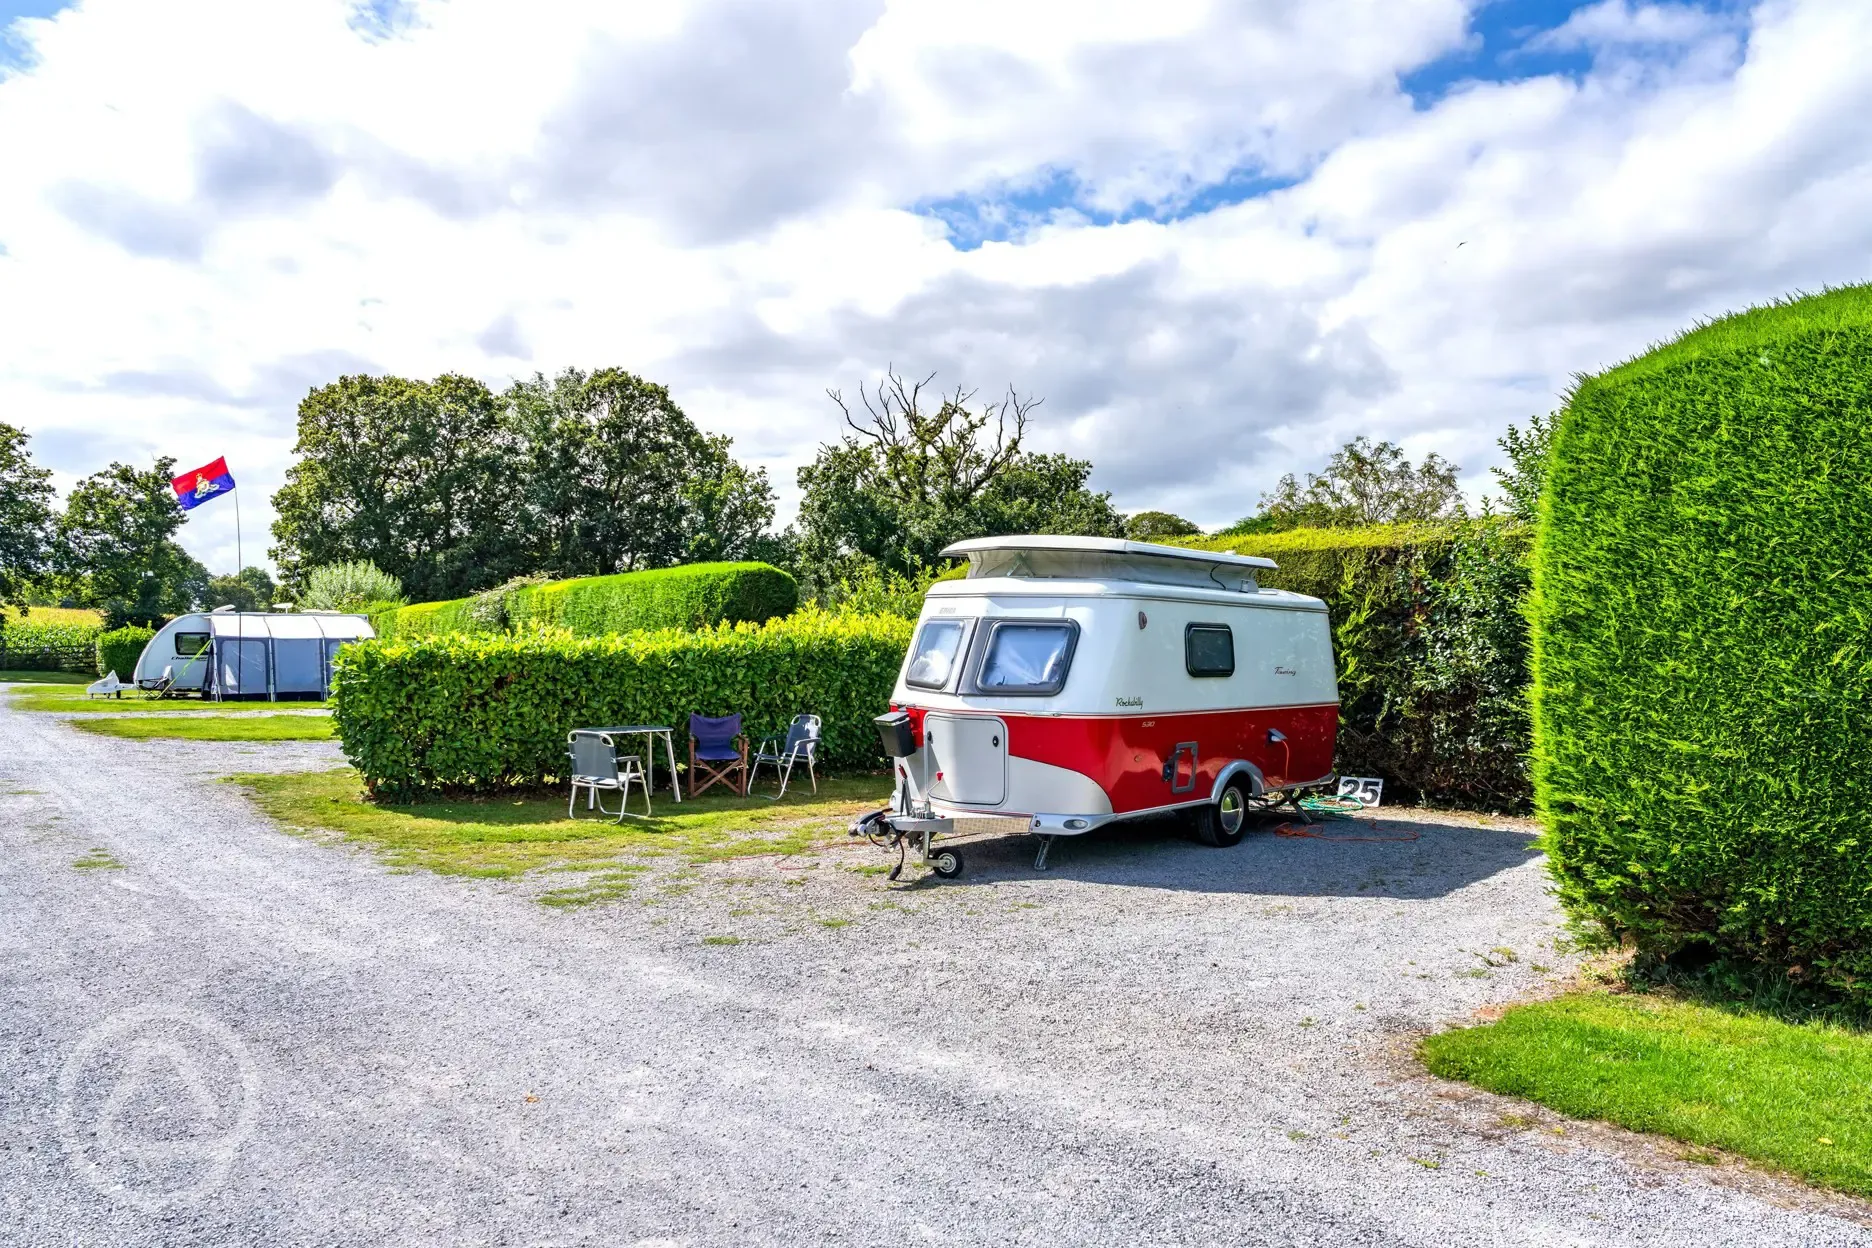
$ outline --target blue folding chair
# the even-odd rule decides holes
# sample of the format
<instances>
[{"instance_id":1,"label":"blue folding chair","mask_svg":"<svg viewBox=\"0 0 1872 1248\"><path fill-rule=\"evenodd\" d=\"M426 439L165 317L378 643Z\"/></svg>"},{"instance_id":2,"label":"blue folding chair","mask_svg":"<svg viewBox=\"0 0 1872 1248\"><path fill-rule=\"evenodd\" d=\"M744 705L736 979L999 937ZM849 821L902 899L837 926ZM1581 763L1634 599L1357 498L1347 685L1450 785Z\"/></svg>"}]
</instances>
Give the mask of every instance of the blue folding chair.
<instances>
[{"instance_id":1,"label":"blue folding chair","mask_svg":"<svg viewBox=\"0 0 1872 1248\"><path fill-rule=\"evenodd\" d=\"M738 714L721 717L708 717L692 714L689 721L690 739L690 795L695 796L717 783L727 783L736 794L745 796L748 776L748 743L742 732L742 716Z\"/></svg>"}]
</instances>

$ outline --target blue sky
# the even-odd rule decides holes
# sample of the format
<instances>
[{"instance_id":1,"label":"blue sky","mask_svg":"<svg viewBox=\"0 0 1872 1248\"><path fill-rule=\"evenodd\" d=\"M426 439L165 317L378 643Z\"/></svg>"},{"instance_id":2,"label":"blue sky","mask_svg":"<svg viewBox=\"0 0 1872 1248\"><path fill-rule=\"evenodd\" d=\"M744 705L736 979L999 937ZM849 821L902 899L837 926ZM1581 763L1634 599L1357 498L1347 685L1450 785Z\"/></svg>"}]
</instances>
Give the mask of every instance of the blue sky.
<instances>
[{"instance_id":1,"label":"blue sky","mask_svg":"<svg viewBox=\"0 0 1872 1248\"><path fill-rule=\"evenodd\" d=\"M1575 11L1589 6L1581 0L1494 0L1475 10L1470 20L1471 46L1433 61L1405 76L1401 83L1420 107L1428 105L1456 86L1469 81L1507 81L1544 74L1581 75L1591 67L1591 52L1583 48L1560 51L1528 50L1525 44L1541 32L1560 28Z\"/></svg>"},{"instance_id":2,"label":"blue sky","mask_svg":"<svg viewBox=\"0 0 1872 1248\"><path fill-rule=\"evenodd\" d=\"M21 46L6 31L16 19L23 18L48 17L68 6L63 0L0 0L0 70L14 68L24 63L25 59Z\"/></svg>"}]
</instances>

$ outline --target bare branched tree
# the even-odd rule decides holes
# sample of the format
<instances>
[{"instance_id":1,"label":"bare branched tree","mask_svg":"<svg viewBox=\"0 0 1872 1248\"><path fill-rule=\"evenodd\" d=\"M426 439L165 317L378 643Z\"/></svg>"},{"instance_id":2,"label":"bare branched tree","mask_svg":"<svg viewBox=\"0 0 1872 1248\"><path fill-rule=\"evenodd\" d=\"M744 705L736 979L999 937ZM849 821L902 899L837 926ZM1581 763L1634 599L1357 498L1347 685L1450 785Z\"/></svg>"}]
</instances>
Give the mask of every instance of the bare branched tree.
<instances>
[{"instance_id":1,"label":"bare branched tree","mask_svg":"<svg viewBox=\"0 0 1872 1248\"><path fill-rule=\"evenodd\" d=\"M1019 395L1011 385L1003 399L971 408L977 392L960 387L942 398L934 412L923 411L922 394L936 374L912 382L890 368L873 391L860 384L859 393L865 418L860 420L836 388L827 391L858 438L870 441L879 453L886 483L905 501L957 507L973 501L1001 473L1017 460L1031 412L1044 400Z\"/></svg>"}]
</instances>

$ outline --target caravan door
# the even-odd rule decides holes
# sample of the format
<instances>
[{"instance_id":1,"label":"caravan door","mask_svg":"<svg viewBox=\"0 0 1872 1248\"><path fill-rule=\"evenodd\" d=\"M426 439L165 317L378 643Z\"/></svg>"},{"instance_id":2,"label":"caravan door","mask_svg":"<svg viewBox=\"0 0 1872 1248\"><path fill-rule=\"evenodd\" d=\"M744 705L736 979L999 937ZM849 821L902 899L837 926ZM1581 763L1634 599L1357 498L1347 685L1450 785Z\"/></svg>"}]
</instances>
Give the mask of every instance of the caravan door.
<instances>
[{"instance_id":1,"label":"caravan door","mask_svg":"<svg viewBox=\"0 0 1872 1248\"><path fill-rule=\"evenodd\" d=\"M968 806L989 807L999 806L1006 798L1007 732L1005 724L998 718L930 712L925 718L925 740L931 755L932 776L940 772L941 779L932 783L932 796L947 795L945 800Z\"/></svg>"}]
</instances>

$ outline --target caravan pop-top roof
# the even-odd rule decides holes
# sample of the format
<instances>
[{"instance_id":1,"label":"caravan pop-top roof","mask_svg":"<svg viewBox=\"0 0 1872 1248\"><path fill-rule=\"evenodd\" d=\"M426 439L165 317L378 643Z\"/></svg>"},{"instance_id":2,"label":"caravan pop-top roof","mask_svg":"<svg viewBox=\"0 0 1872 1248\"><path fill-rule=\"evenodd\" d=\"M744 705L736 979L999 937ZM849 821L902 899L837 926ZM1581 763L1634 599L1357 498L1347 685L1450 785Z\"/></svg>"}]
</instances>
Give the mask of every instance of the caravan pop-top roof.
<instances>
[{"instance_id":1,"label":"caravan pop-top roof","mask_svg":"<svg viewBox=\"0 0 1872 1248\"><path fill-rule=\"evenodd\" d=\"M987 537L956 542L941 551L943 557L968 557L970 580L988 578L1104 580L1213 589L1252 591L1257 588L1256 569L1274 569L1279 565L1267 558L1109 538L1040 535Z\"/></svg>"}]
</instances>

